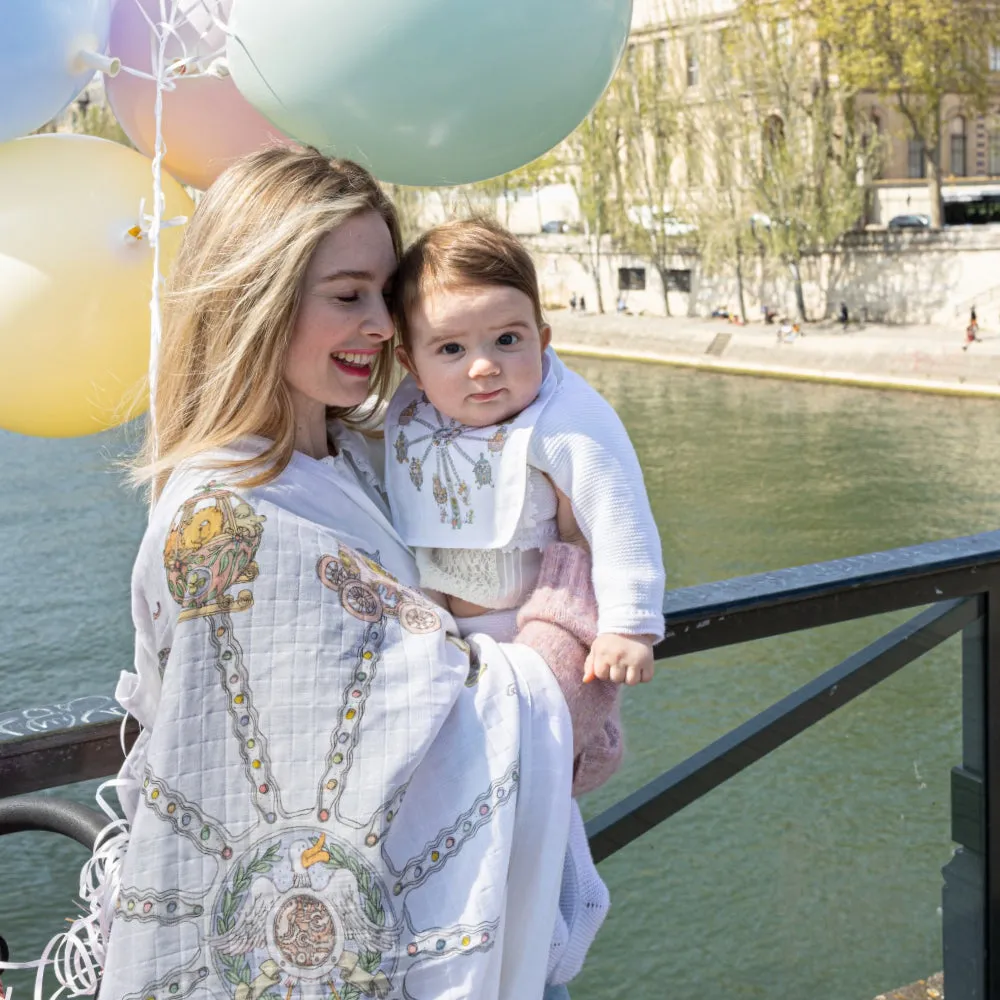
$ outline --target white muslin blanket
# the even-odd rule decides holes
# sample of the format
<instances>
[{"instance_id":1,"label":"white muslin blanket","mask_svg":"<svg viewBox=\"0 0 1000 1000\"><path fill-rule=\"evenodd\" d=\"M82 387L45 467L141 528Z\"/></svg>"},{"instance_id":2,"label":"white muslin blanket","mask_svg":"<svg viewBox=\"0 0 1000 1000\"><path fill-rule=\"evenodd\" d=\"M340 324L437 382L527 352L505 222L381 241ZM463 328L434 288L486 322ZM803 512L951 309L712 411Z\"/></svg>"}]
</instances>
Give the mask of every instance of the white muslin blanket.
<instances>
[{"instance_id":1,"label":"white muslin blanket","mask_svg":"<svg viewBox=\"0 0 1000 1000\"><path fill-rule=\"evenodd\" d=\"M536 1000L542 996L567 842L572 743L567 709L552 675L532 650L479 637L477 657L457 636L450 616L417 592L413 560L388 520L357 435L341 432L338 457L319 462L298 454L276 483L241 490L219 473L191 466L174 474L153 512L133 576L133 611L137 633L136 673L123 675L118 697L144 728L121 773L130 832L101 987L102 1000L221 998L228 1000L386 1000ZM263 446L251 439L223 456L233 458Z\"/></svg>"}]
</instances>

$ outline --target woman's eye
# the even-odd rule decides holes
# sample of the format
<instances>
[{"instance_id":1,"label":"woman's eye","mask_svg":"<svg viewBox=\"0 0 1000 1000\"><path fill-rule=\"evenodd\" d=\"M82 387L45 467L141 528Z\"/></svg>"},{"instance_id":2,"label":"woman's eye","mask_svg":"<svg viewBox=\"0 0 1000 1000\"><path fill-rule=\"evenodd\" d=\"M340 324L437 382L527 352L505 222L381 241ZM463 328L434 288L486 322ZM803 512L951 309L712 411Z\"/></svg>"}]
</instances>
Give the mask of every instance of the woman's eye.
<instances>
[{"instance_id":1,"label":"woman's eye","mask_svg":"<svg viewBox=\"0 0 1000 1000\"><path fill-rule=\"evenodd\" d=\"M518 339L517 335L513 333L503 333L498 337L497 342L500 346L512 346L517 343Z\"/></svg>"},{"instance_id":2,"label":"woman's eye","mask_svg":"<svg viewBox=\"0 0 1000 1000\"><path fill-rule=\"evenodd\" d=\"M352 303L358 301L359 297L357 293L353 293L349 295L341 295L335 296L339 301L345 303Z\"/></svg>"},{"instance_id":3,"label":"woman's eye","mask_svg":"<svg viewBox=\"0 0 1000 1000\"><path fill-rule=\"evenodd\" d=\"M446 343L441 348L441 353L448 355L455 355L461 352L462 348L458 343Z\"/></svg>"}]
</instances>

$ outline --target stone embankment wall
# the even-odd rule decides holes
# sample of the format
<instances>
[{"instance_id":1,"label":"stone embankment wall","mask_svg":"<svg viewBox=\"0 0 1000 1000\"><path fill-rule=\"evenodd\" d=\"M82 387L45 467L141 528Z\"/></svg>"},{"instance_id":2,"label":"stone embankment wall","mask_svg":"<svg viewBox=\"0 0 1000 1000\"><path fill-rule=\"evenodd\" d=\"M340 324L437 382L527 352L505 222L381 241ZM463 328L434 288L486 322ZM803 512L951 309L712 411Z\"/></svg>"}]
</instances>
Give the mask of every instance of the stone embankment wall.
<instances>
[{"instance_id":1,"label":"stone embankment wall","mask_svg":"<svg viewBox=\"0 0 1000 1000\"><path fill-rule=\"evenodd\" d=\"M954 325L963 322L975 304L982 323L985 312L995 320L1000 314L1000 226L979 226L930 231L867 232L850 235L839 252L805 259L802 270L805 296L810 320L836 314L842 301L847 304L851 316L881 323ZM588 260L586 240L580 235L543 234L525 238L536 258L544 297L549 305L567 305L572 294L585 296L589 309L597 306L596 284L584 264ZM735 310L738 302L735 274L707 274L695 254L679 254L669 262L670 315L707 316L719 306ZM610 246L600 260L601 283L605 308L612 312L619 295L623 295L630 312L666 316L661 277L647 259L610 253ZM744 301L750 318L759 318L764 303L786 315L794 315L794 288L788 272L770 262L765 270L759 257L747 260L744 278ZM619 291L626 267L646 284L644 289Z\"/></svg>"}]
</instances>

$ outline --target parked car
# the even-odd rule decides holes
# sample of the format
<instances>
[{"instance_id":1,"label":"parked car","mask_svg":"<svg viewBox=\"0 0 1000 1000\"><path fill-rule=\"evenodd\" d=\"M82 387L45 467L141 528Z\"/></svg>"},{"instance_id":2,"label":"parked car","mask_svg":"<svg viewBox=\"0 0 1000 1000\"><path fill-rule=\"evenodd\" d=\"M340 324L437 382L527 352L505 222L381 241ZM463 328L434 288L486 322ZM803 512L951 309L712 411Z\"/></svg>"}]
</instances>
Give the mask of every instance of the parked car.
<instances>
[{"instance_id":1,"label":"parked car","mask_svg":"<svg viewBox=\"0 0 1000 1000\"><path fill-rule=\"evenodd\" d=\"M541 228L542 233L552 233L563 234L571 231L571 227L569 223L563 220L552 220L544 223Z\"/></svg>"},{"instance_id":2,"label":"parked car","mask_svg":"<svg viewBox=\"0 0 1000 1000\"><path fill-rule=\"evenodd\" d=\"M922 214L902 214L894 217L888 222L888 230L907 229L921 229L930 227L930 220L929 216Z\"/></svg>"}]
</instances>

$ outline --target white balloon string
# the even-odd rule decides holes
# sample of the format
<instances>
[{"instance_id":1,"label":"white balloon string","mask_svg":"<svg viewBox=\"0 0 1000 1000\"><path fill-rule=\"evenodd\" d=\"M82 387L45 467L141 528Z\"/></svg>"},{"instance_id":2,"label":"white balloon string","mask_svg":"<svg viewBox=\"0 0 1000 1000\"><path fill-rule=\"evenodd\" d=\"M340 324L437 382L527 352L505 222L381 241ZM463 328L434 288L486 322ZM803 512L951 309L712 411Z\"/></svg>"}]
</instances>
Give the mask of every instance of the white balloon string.
<instances>
[{"instance_id":1,"label":"white balloon string","mask_svg":"<svg viewBox=\"0 0 1000 1000\"><path fill-rule=\"evenodd\" d=\"M33 1000L43 1000L45 969L50 966L60 988L47 999L56 1000L66 994L70 997L92 996L97 992L121 882L121 872L129 837L128 825L104 796L106 789L133 786L136 780L115 778L102 782L95 794L96 802L109 821L96 837L92 856L81 870L79 892L84 911L80 916L70 921L69 928L50 939L39 959L30 962L0 963L0 969L21 970L36 969Z\"/></svg>"},{"instance_id":2,"label":"white balloon string","mask_svg":"<svg viewBox=\"0 0 1000 1000\"><path fill-rule=\"evenodd\" d=\"M164 205L162 185L162 164L165 148L162 129L163 95L167 82L167 64L166 49L173 30L174 18L178 12L176 0L159 0L160 16L152 65L155 76L155 95L154 116L155 134L152 166L153 188L153 209L149 237L153 250L152 282L150 308L149 413L149 432L156 443L156 421L155 398L158 369L158 354L162 325L160 306L160 294L162 279L160 268L160 236Z\"/></svg>"}]
</instances>

